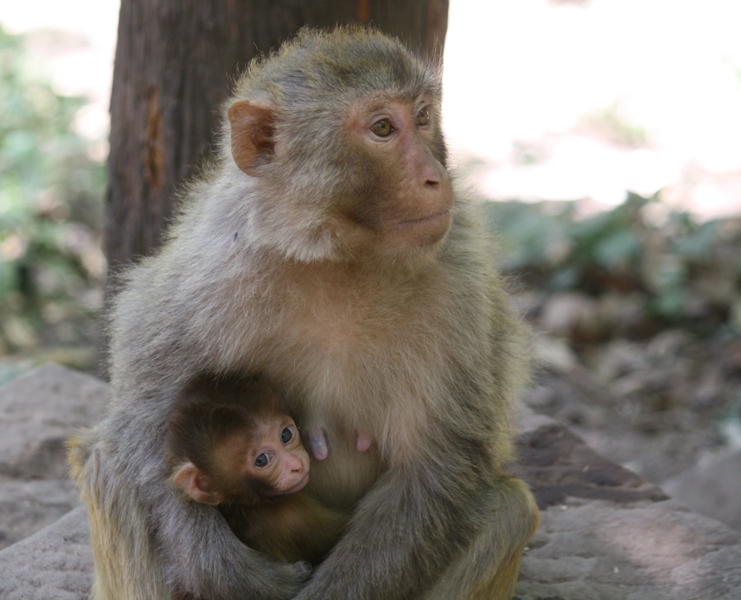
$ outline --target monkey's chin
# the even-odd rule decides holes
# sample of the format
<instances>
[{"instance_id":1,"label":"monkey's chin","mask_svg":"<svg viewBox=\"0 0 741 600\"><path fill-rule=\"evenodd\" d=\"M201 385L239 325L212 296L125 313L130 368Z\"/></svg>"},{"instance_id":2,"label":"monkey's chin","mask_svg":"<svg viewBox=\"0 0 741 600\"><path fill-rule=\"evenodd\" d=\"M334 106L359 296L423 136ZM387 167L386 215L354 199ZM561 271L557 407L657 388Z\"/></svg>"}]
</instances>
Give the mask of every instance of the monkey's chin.
<instances>
[{"instance_id":1,"label":"monkey's chin","mask_svg":"<svg viewBox=\"0 0 741 600\"><path fill-rule=\"evenodd\" d=\"M299 482L290 488L282 492L282 494L292 494L297 492L304 488L308 484L309 478L308 472Z\"/></svg>"},{"instance_id":2,"label":"monkey's chin","mask_svg":"<svg viewBox=\"0 0 741 600\"><path fill-rule=\"evenodd\" d=\"M447 209L433 215L419 219L402 221L398 225L399 230L403 232L405 237L408 236L412 246L417 246L421 249L431 246L443 239L449 230L452 222L451 210Z\"/></svg>"},{"instance_id":3,"label":"monkey's chin","mask_svg":"<svg viewBox=\"0 0 741 600\"><path fill-rule=\"evenodd\" d=\"M437 213L418 219L409 219L399 222L399 227L424 227L428 226L445 227L446 229L449 224L451 210L448 208Z\"/></svg>"}]
</instances>

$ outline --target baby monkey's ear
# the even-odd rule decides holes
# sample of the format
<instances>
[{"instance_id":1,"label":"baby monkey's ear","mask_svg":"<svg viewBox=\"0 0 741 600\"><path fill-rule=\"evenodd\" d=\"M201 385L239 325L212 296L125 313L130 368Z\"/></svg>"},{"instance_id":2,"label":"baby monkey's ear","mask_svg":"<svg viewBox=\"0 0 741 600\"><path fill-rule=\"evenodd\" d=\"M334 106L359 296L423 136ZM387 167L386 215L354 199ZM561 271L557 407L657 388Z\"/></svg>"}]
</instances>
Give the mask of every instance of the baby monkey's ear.
<instances>
[{"instance_id":1,"label":"baby monkey's ear","mask_svg":"<svg viewBox=\"0 0 741 600\"><path fill-rule=\"evenodd\" d=\"M171 479L172 485L197 502L210 505L219 505L223 500L221 493L210 490L211 484L210 478L206 475L197 467L192 462L188 461L179 467Z\"/></svg>"}]
</instances>

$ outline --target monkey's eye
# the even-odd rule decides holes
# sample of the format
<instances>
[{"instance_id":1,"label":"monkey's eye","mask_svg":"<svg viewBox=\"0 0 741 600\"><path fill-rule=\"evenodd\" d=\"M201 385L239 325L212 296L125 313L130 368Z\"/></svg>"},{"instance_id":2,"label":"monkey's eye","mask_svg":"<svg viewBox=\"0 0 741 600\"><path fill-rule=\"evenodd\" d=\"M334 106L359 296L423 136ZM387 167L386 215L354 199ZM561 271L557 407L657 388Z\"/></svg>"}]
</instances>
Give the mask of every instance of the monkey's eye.
<instances>
[{"instance_id":1,"label":"monkey's eye","mask_svg":"<svg viewBox=\"0 0 741 600\"><path fill-rule=\"evenodd\" d=\"M257 468L264 468L269 464L270 460L270 456L266 453L261 453L263 454L258 455L254 463Z\"/></svg>"},{"instance_id":2,"label":"monkey's eye","mask_svg":"<svg viewBox=\"0 0 741 600\"><path fill-rule=\"evenodd\" d=\"M295 434L293 427L289 426L284 428L281 433L281 440L283 444L287 444L294 438Z\"/></svg>"},{"instance_id":3,"label":"monkey's eye","mask_svg":"<svg viewBox=\"0 0 741 600\"><path fill-rule=\"evenodd\" d=\"M420 109L416 116L416 124L422 126L429 124L430 115L430 111L428 107L424 107Z\"/></svg>"},{"instance_id":4,"label":"monkey's eye","mask_svg":"<svg viewBox=\"0 0 741 600\"><path fill-rule=\"evenodd\" d=\"M376 135L383 138L389 136L394 129L389 119L385 118L378 121L371 125L370 130Z\"/></svg>"}]
</instances>

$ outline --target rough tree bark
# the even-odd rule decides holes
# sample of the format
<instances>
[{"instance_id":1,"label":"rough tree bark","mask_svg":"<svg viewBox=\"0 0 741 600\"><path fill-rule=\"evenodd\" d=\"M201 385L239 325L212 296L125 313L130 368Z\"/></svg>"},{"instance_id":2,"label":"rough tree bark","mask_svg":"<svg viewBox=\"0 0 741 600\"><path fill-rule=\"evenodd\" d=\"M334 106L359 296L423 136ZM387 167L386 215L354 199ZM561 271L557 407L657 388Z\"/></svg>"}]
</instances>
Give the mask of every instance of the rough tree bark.
<instances>
[{"instance_id":1,"label":"rough tree bark","mask_svg":"<svg viewBox=\"0 0 741 600\"><path fill-rule=\"evenodd\" d=\"M303 25L323 27L338 23L369 22L433 55L441 56L447 25L448 0L218 0L122 0L121 5L111 104L111 125L105 229L109 276L106 291L106 306L115 292L115 274L131 262L152 253L162 241L162 231L177 210L177 187L194 174L208 153L218 126L217 108L227 95L230 82L256 54L270 51ZM102 354L107 344L104 334L101 344Z\"/></svg>"}]
</instances>

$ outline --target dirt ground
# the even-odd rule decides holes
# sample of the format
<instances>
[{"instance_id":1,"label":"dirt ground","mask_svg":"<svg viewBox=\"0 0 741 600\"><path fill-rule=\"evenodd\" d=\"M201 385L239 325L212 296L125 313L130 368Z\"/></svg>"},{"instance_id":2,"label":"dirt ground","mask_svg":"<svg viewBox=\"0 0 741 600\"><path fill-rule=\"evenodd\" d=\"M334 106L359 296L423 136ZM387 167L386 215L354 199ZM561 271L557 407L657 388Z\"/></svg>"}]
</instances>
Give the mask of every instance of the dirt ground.
<instances>
[{"instance_id":1,"label":"dirt ground","mask_svg":"<svg viewBox=\"0 0 741 600\"><path fill-rule=\"evenodd\" d=\"M606 342L580 345L564 332L571 327L566 320L557 325L541 306L537 318L532 319L537 334L534 343L535 367L534 385L526 397L526 403L536 411L553 417L569 426L600 454L641 474L655 483L659 483L699 463L739 448L741 444L741 339L738 335L721 335L708 339L700 339L678 329L660 331L647 341L633 341L617 337Z\"/></svg>"}]
</instances>

